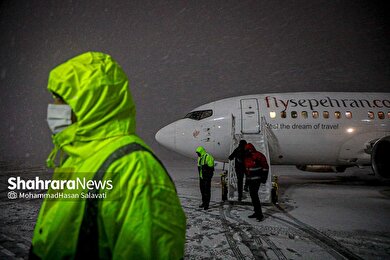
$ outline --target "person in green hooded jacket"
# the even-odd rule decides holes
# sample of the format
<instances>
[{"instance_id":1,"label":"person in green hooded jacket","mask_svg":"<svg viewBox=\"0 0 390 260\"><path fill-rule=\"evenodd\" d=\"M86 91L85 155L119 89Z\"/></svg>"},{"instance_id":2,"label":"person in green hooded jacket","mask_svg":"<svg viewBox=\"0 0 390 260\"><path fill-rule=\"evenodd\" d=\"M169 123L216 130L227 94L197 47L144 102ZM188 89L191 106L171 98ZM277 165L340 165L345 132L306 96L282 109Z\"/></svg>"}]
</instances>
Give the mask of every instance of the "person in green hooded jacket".
<instances>
[{"instance_id":1,"label":"person in green hooded jacket","mask_svg":"<svg viewBox=\"0 0 390 260\"><path fill-rule=\"evenodd\" d=\"M196 152L198 156L198 168L200 184L200 189L202 197L202 204L198 206L205 209L205 210L209 209L209 205L211 197L211 182L214 172L214 160L213 156L206 152L206 150L201 146L199 146L196 150Z\"/></svg>"},{"instance_id":2,"label":"person in green hooded jacket","mask_svg":"<svg viewBox=\"0 0 390 260\"><path fill-rule=\"evenodd\" d=\"M108 55L96 52L88 52L75 57L53 69L49 75L48 89L55 96L56 104L50 104L48 108L48 124L53 133L54 148L47 161L49 167L55 167L52 183L56 180L65 181L66 185L61 191L62 195L58 197L45 197L39 213L34 232L30 252L30 259L182 259L184 254L186 219L173 183L165 169L149 148L135 133L135 106L129 90L129 82L122 68ZM46 195L54 195L59 192L52 184ZM104 184L105 187L97 185L81 185L83 181ZM79 184L75 186L68 183Z\"/></svg>"}]
</instances>

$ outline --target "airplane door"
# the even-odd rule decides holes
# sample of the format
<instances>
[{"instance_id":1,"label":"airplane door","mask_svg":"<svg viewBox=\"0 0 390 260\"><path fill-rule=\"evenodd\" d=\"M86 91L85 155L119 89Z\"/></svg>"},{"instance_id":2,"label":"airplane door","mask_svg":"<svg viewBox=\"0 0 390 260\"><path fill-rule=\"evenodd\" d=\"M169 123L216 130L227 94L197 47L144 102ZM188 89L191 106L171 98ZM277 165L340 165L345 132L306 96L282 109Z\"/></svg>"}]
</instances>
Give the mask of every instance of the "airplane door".
<instances>
[{"instance_id":1,"label":"airplane door","mask_svg":"<svg viewBox=\"0 0 390 260\"><path fill-rule=\"evenodd\" d=\"M256 98L252 98L248 99L243 99L240 101L241 105L241 132L244 134L256 134L260 132L260 122L259 115L258 102Z\"/></svg>"}]
</instances>

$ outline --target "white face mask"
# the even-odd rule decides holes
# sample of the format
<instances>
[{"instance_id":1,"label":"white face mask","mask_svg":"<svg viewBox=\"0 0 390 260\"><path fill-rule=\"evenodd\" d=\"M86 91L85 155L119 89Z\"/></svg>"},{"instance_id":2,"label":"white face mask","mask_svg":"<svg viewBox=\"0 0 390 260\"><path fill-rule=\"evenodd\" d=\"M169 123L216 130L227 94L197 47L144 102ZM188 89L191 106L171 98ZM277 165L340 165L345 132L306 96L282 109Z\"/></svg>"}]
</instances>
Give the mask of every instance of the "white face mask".
<instances>
[{"instance_id":1,"label":"white face mask","mask_svg":"<svg viewBox=\"0 0 390 260\"><path fill-rule=\"evenodd\" d=\"M72 124L71 117L71 112L72 114L71 108L69 105L63 104L50 104L48 105L47 114L47 119L48 125L53 134L56 134L60 132L70 125Z\"/></svg>"}]
</instances>

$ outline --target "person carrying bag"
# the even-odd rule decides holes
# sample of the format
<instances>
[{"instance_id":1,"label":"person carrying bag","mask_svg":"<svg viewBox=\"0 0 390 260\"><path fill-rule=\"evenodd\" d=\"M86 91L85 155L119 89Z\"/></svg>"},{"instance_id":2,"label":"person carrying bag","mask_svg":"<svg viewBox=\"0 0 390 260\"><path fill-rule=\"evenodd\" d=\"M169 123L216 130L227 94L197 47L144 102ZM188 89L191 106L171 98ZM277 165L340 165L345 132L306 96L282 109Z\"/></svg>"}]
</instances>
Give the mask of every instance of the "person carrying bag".
<instances>
[{"instance_id":1,"label":"person carrying bag","mask_svg":"<svg viewBox=\"0 0 390 260\"><path fill-rule=\"evenodd\" d=\"M265 218L262 212L260 200L258 194L259 189L261 183L266 183L268 176L269 167L265 156L260 152L256 150L252 143L248 143L245 147L245 164L247 180L249 181L249 189L252 202L255 213L247 217L251 218L255 218L259 221L261 221Z\"/></svg>"}]
</instances>

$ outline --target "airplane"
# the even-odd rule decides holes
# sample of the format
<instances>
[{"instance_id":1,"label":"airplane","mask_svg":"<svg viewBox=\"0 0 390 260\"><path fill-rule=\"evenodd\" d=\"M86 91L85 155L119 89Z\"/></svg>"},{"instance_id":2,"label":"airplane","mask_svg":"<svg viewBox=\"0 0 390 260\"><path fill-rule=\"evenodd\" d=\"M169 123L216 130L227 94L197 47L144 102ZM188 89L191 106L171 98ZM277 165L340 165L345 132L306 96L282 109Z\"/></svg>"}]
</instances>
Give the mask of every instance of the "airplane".
<instances>
[{"instance_id":1,"label":"airplane","mask_svg":"<svg viewBox=\"0 0 390 260\"><path fill-rule=\"evenodd\" d=\"M215 101L195 108L182 118L160 129L155 136L157 142L167 148L185 156L192 158L196 158L195 149L199 146L203 146L219 162L228 162L228 157L234 147L234 138L254 140L264 137L270 150L268 159L272 165L296 165L299 170L318 171L326 167L342 173L347 167L358 166L372 166L374 173L384 177L390 178L390 93L348 92L298 92L296 93L278 93L238 96Z\"/></svg>"}]
</instances>

